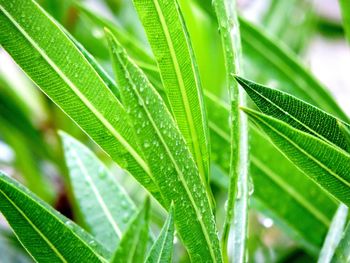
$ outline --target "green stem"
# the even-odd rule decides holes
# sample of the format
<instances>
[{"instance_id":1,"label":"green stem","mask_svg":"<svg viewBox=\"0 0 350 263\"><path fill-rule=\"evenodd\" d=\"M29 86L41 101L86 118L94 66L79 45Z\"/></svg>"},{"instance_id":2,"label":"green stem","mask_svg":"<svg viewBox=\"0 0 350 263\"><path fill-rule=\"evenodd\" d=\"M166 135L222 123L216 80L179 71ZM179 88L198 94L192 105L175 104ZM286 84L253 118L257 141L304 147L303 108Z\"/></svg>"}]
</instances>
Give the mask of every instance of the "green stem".
<instances>
[{"instance_id":1,"label":"green stem","mask_svg":"<svg viewBox=\"0 0 350 263\"><path fill-rule=\"evenodd\" d=\"M235 1L229 0L214 0L213 4L216 12L224 51L227 83L230 96L231 108L230 112L231 116L230 122L231 128L231 150L229 179L230 177L225 219L222 236L222 246L224 261L228 262L229 258L228 243L231 227L233 224L232 234L233 246L229 253L233 255L232 261L238 263L245 262L246 239L247 231L247 215L248 193L248 134L247 119L245 115L239 110L239 106L245 105L245 96L242 90L240 90L234 76L240 72L241 58L241 47L238 21L236 12Z\"/></svg>"}]
</instances>

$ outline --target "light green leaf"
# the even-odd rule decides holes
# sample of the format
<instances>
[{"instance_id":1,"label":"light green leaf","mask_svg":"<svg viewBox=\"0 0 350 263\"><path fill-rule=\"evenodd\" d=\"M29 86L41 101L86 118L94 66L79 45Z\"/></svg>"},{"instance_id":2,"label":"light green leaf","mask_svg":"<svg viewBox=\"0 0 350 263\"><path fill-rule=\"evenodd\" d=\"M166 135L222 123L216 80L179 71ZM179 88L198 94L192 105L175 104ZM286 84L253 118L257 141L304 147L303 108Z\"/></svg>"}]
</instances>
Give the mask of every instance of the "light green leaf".
<instances>
[{"instance_id":1,"label":"light green leaf","mask_svg":"<svg viewBox=\"0 0 350 263\"><path fill-rule=\"evenodd\" d=\"M91 237L82 229L40 200L25 188L12 179L0 172L0 210L12 228L19 240L33 258L39 262L80 262L84 261L95 262L106 262L105 256L109 256L95 240Z\"/></svg>"},{"instance_id":2,"label":"light green leaf","mask_svg":"<svg viewBox=\"0 0 350 263\"><path fill-rule=\"evenodd\" d=\"M74 196L80 211L89 230L95 237L97 241L104 245L108 250L113 251L121 237L130 219L136 211L136 207L124 190L106 168L89 149L64 132L59 132L63 142L66 162L69 170L70 180L73 190Z\"/></svg>"},{"instance_id":3,"label":"light green leaf","mask_svg":"<svg viewBox=\"0 0 350 263\"><path fill-rule=\"evenodd\" d=\"M34 1L20 0L15 4L11 1L0 0L0 29L2 33L0 37L1 44L25 72L42 90L49 97L71 118L108 154L122 167L127 169L136 179L162 203L162 199L159 195L159 190L152 179L149 166L144 162L143 157L136 144L135 135L127 119L127 115L122 105L83 55L55 22Z\"/></svg>"},{"instance_id":4,"label":"light green leaf","mask_svg":"<svg viewBox=\"0 0 350 263\"><path fill-rule=\"evenodd\" d=\"M193 155L204 184L208 184L209 162L209 149L208 128L203 99L202 90L197 67L189 37L182 16L181 11L174 0L145 0L147 1L134 0L134 4L147 35L158 65L163 85L176 121ZM208 185L206 191L210 191Z\"/></svg>"},{"instance_id":5,"label":"light green leaf","mask_svg":"<svg viewBox=\"0 0 350 263\"><path fill-rule=\"evenodd\" d=\"M174 217L173 219L174 214L173 207L171 206L168 217L157 239L154 243L149 253L145 262L150 263L158 263L162 262L166 263L170 263L172 259L173 248L174 230Z\"/></svg>"},{"instance_id":6,"label":"light green leaf","mask_svg":"<svg viewBox=\"0 0 350 263\"><path fill-rule=\"evenodd\" d=\"M259 83L262 79L266 82L272 80L282 83L281 88L296 95L306 101L311 103L340 118L345 121L350 120L338 105L327 89L316 79L311 74L302 64L295 55L284 45L279 40L265 34L256 26L250 23L244 19L240 17L240 29L242 38L243 52L251 58L254 66L250 64L248 68L257 69L264 68L263 76L259 75Z\"/></svg>"},{"instance_id":7,"label":"light green leaf","mask_svg":"<svg viewBox=\"0 0 350 263\"><path fill-rule=\"evenodd\" d=\"M214 262L221 262L221 255L215 222L210 206L209 198L190 152L176 124L161 98L143 73L127 55L111 34L107 32L107 36L110 43L112 55L114 60L114 66L123 101L138 136L139 142L149 165L163 197L168 209L173 201L174 207L174 220L178 231L193 261L210 259Z\"/></svg>"},{"instance_id":8,"label":"light green leaf","mask_svg":"<svg viewBox=\"0 0 350 263\"><path fill-rule=\"evenodd\" d=\"M139 212L133 217L124 233L122 238L112 258L111 263L133 263L144 262L144 256L146 251L148 238L149 218L150 202L148 197L143 206Z\"/></svg>"},{"instance_id":9,"label":"light green leaf","mask_svg":"<svg viewBox=\"0 0 350 263\"><path fill-rule=\"evenodd\" d=\"M321 251L317 262L320 263L328 263L330 262L341 239L344 228L346 223L348 212L348 207L341 203L332 220L328 233L325 240Z\"/></svg>"},{"instance_id":10,"label":"light green leaf","mask_svg":"<svg viewBox=\"0 0 350 263\"><path fill-rule=\"evenodd\" d=\"M345 36L349 44L350 44L350 5L348 0L339 0L339 3L342 16L344 30L345 32Z\"/></svg>"},{"instance_id":11,"label":"light green leaf","mask_svg":"<svg viewBox=\"0 0 350 263\"><path fill-rule=\"evenodd\" d=\"M349 262L350 260L350 223L348 223L344 232L341 240L338 246L335 251L334 255L331 261L333 263L340 263Z\"/></svg>"},{"instance_id":12,"label":"light green leaf","mask_svg":"<svg viewBox=\"0 0 350 263\"><path fill-rule=\"evenodd\" d=\"M337 203L324 191L315 183L307 177L299 170L274 147L268 140L264 134L251 124L250 127L250 166L249 173L252 177L254 184L254 189L253 198L258 199L258 202L263 204L265 209L260 212L266 213L268 208L267 216L272 217L277 226L280 228L299 244L303 246L311 254L317 256L325 235L327 232L332 217L337 207ZM230 138L229 134L230 130L228 121L229 117L229 105L220 100L211 93L206 92L206 103L208 110L210 132L212 149L212 161L220 167L225 176L229 171L229 166ZM226 190L228 187L228 177L218 178L219 180L227 179L219 184ZM304 220L300 220L300 214L305 215ZM288 203L288 209L285 207ZM211 175L215 175L213 171Z\"/></svg>"},{"instance_id":13,"label":"light green leaf","mask_svg":"<svg viewBox=\"0 0 350 263\"><path fill-rule=\"evenodd\" d=\"M339 120L338 121L337 120L338 124L338 125L347 143L346 151L347 150L350 154L350 129L349 125L348 125L343 122Z\"/></svg>"},{"instance_id":14,"label":"light green leaf","mask_svg":"<svg viewBox=\"0 0 350 263\"><path fill-rule=\"evenodd\" d=\"M350 202L350 175L348 172L350 169L350 155L344 151L325 142L309 134L296 129L285 123L279 120L246 108L243 109L254 122L267 134L278 149L302 171L313 180L332 195L342 202L349 206Z\"/></svg>"},{"instance_id":15,"label":"light green leaf","mask_svg":"<svg viewBox=\"0 0 350 263\"><path fill-rule=\"evenodd\" d=\"M348 124L342 122L336 118L317 108L281 91L271 89L266 87L239 77L236 77L237 80L262 112L268 115L281 120L287 123L295 128L311 134L335 145L345 150L348 148L348 143L338 123L341 123L345 126L350 128Z\"/></svg>"}]
</instances>

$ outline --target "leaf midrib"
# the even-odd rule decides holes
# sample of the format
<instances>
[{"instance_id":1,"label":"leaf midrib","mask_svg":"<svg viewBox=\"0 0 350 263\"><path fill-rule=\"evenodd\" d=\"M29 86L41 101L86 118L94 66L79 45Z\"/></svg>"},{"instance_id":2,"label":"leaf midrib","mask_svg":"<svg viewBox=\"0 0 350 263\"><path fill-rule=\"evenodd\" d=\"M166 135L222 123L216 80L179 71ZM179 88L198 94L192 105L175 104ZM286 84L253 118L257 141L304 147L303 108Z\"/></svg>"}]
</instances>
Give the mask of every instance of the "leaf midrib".
<instances>
[{"instance_id":1,"label":"leaf midrib","mask_svg":"<svg viewBox=\"0 0 350 263\"><path fill-rule=\"evenodd\" d=\"M142 107L147 115L150 122L157 134L161 142L176 170L179 176L181 184L183 185L187 194L196 213L197 219L200 223L201 227L207 243L212 258L216 263L216 257L211 245L210 238L206 229L201 215L190 191L188 187L187 183L181 170L178 166L176 161L170 150L167 145L162 135L154 121L151 114L148 110L147 106ZM143 105L147 105L142 96L138 92L137 88L136 88L134 83L123 63L120 64L123 66L125 72L129 75L129 81L134 91L138 98L142 103ZM209 199L206 192L207 199L209 203ZM152 85L146 80L150 86ZM159 95L155 92L156 96Z\"/></svg>"},{"instance_id":2,"label":"leaf midrib","mask_svg":"<svg viewBox=\"0 0 350 263\"><path fill-rule=\"evenodd\" d=\"M68 263L68 262L65 258L57 249L47 238L35 225L26 215L8 196L4 191L0 189L0 191L2 194L11 204L27 221L30 225L40 236L48 245L57 256L64 262ZM33 258L35 257L27 250Z\"/></svg>"},{"instance_id":3,"label":"leaf midrib","mask_svg":"<svg viewBox=\"0 0 350 263\"><path fill-rule=\"evenodd\" d=\"M282 108L277 104L273 101L271 100L267 97L257 91L253 88L252 88L248 85L246 85L247 87L248 88L255 93L260 97L269 103L273 105L284 114L286 115L286 113L287 113L289 117L290 117L299 124L305 128L309 131L316 136L320 138L329 144L338 149L338 151L345 153L343 154L348 154L346 151L322 135L310 127L305 124L292 114ZM324 114L329 115L326 117L335 118L338 122L338 118L337 120L336 117L331 116L320 109L317 109ZM308 104L309 103L305 102L304 103L313 108L315 109L317 108L310 104Z\"/></svg>"},{"instance_id":4,"label":"leaf midrib","mask_svg":"<svg viewBox=\"0 0 350 263\"><path fill-rule=\"evenodd\" d=\"M112 225L113 229L119 238L123 235L120 229L114 220L112 215L102 197L99 191L94 184L93 180L92 179L87 171L84 166L76 152L72 147L69 147L72 155L76 160L76 164L77 162L78 166L82 172L83 175L91 187L95 196L103 211L111 225Z\"/></svg>"},{"instance_id":5,"label":"leaf midrib","mask_svg":"<svg viewBox=\"0 0 350 263\"><path fill-rule=\"evenodd\" d=\"M317 210L315 206L296 191L282 180L271 170L257 158L255 156L251 156L251 159L254 164L258 167L269 177L283 189L292 196L293 196L296 201L308 210L312 214L321 222L327 227L330 225L330 221L324 214Z\"/></svg>"},{"instance_id":6,"label":"leaf midrib","mask_svg":"<svg viewBox=\"0 0 350 263\"><path fill-rule=\"evenodd\" d=\"M156 8L162 27L164 34L166 38L169 50L171 55L177 78L180 89L182 101L185 108L186 118L189 125L189 130L191 134L192 141L191 146L193 149L198 169L203 180L206 182L205 177L205 171L203 161L201 157L201 152L200 148L198 144L198 135L195 127L194 126L192 113L190 108L185 86L180 67L174 48L172 41L164 16L157 0L152 0Z\"/></svg>"},{"instance_id":7,"label":"leaf midrib","mask_svg":"<svg viewBox=\"0 0 350 263\"><path fill-rule=\"evenodd\" d=\"M256 118L257 118L273 131L284 139L293 146L299 151L303 154L307 156L321 168L327 172L332 175L348 187L350 187L350 183L337 174L328 167L319 161L312 155L302 149L298 144L294 142L285 135L275 128L267 123L267 122L255 114L254 114ZM302 133L307 137L311 137L318 140L322 143L324 143L319 139L309 134L296 129L291 127L291 129L295 130L295 132ZM339 152L339 154L345 155L344 154L340 152L335 148L334 149L334 150Z\"/></svg>"},{"instance_id":8,"label":"leaf midrib","mask_svg":"<svg viewBox=\"0 0 350 263\"><path fill-rule=\"evenodd\" d=\"M113 135L127 150L139 164L148 175L153 179L151 175L150 168L138 154L134 148L117 132L109 121L105 119L102 113L100 113L80 91L75 85L75 84L71 82L59 68L40 48L37 44L27 33L16 21L1 5L0 8L16 27L25 37L31 44L40 54L46 61L64 81L74 92L77 96L94 114L97 118ZM117 99L115 103L118 103Z\"/></svg>"}]
</instances>

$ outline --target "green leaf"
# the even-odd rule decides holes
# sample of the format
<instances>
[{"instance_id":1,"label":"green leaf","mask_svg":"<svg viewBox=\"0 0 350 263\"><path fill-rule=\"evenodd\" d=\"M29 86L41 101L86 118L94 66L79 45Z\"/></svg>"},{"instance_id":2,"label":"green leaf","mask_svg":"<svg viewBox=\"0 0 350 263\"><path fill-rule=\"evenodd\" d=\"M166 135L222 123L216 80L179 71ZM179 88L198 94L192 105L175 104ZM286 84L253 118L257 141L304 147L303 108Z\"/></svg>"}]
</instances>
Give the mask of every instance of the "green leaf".
<instances>
[{"instance_id":1,"label":"green leaf","mask_svg":"<svg viewBox=\"0 0 350 263\"><path fill-rule=\"evenodd\" d=\"M332 217L337 207L337 203L324 191L315 183L307 177L299 170L274 147L268 140L265 135L254 126L250 124L250 165L249 173L252 177L254 184L254 192L252 197L264 206L262 207L257 207L263 213L267 216L272 217L277 226L285 232L290 237L305 248L311 254L317 256L325 235L327 232ZM230 143L229 112L229 105L210 93L206 92L206 104L208 108L209 123L211 140L212 152L211 156L214 163L218 165L224 174L219 178L211 178L221 180L220 185L223 189L227 190L228 186L228 180L227 176L229 172ZM300 220L300 214L305 215L304 220ZM212 172L212 176L217 175Z\"/></svg>"},{"instance_id":2,"label":"green leaf","mask_svg":"<svg viewBox=\"0 0 350 263\"><path fill-rule=\"evenodd\" d=\"M209 148L208 129L203 100L202 90L197 67L189 37L182 16L181 11L174 0L145 0L147 1L134 0L134 4L147 35L158 65L163 85L176 121L193 155L204 184L208 184L209 162ZM210 191L209 186L206 191Z\"/></svg>"},{"instance_id":3,"label":"green leaf","mask_svg":"<svg viewBox=\"0 0 350 263\"><path fill-rule=\"evenodd\" d=\"M253 64L246 68L258 69L265 68L261 77L264 81L275 80L283 84L280 86L286 91L290 92L315 105L340 118L345 121L349 120L348 116L341 109L325 87L320 84L302 64L295 55L285 46L279 40L265 34L257 27L240 17L240 28L242 39L243 53L252 58Z\"/></svg>"},{"instance_id":4,"label":"green leaf","mask_svg":"<svg viewBox=\"0 0 350 263\"><path fill-rule=\"evenodd\" d=\"M0 210L12 228L18 238L22 244L34 259L39 262L80 262L84 261L95 262L106 262L105 257L109 255L101 248L99 244L82 229L40 200L25 188L12 179L0 172Z\"/></svg>"},{"instance_id":5,"label":"green leaf","mask_svg":"<svg viewBox=\"0 0 350 263\"><path fill-rule=\"evenodd\" d=\"M342 16L344 30L345 32L345 36L349 44L350 44L350 6L349 1L345 0L339 0L339 3Z\"/></svg>"},{"instance_id":6,"label":"green leaf","mask_svg":"<svg viewBox=\"0 0 350 263\"><path fill-rule=\"evenodd\" d=\"M338 120L338 125L347 143L346 151L347 150L350 154L350 129L349 125L348 125L343 122Z\"/></svg>"},{"instance_id":7,"label":"green leaf","mask_svg":"<svg viewBox=\"0 0 350 263\"><path fill-rule=\"evenodd\" d=\"M239 105L245 105L245 94L240 90L236 81L232 76L241 71L241 43L237 13L236 1L215 0L213 3L217 17L220 31L225 61L227 87L230 97L230 146L230 168L229 175L230 179L229 186L225 221L223 226L222 241L223 252L226 262L228 262L228 250L232 254L234 262L244 262L246 254L246 243L248 220L248 170L249 164L248 155L248 125L247 118L239 109ZM227 248L231 226L232 224L233 248Z\"/></svg>"},{"instance_id":8,"label":"green leaf","mask_svg":"<svg viewBox=\"0 0 350 263\"><path fill-rule=\"evenodd\" d=\"M347 205L350 205L350 175L348 172L350 169L350 155L344 151L325 142L309 134L296 129L285 123L279 120L246 108L243 109L248 115L270 138L277 148L303 172L327 191L336 198Z\"/></svg>"},{"instance_id":9,"label":"green leaf","mask_svg":"<svg viewBox=\"0 0 350 263\"><path fill-rule=\"evenodd\" d=\"M149 253L145 262L150 263L160 263L158 262L170 263L172 259L173 248L174 230L174 214L173 207L171 206L168 217L157 239L154 243Z\"/></svg>"},{"instance_id":10,"label":"green leaf","mask_svg":"<svg viewBox=\"0 0 350 263\"><path fill-rule=\"evenodd\" d=\"M336 118L315 107L281 91L271 89L266 87L239 77L235 78L246 91L261 111L266 114L287 123L295 128L311 134L340 147L346 151L348 147L348 143L339 125L340 122L345 126L350 128L350 125L342 122Z\"/></svg>"},{"instance_id":11,"label":"green leaf","mask_svg":"<svg viewBox=\"0 0 350 263\"><path fill-rule=\"evenodd\" d=\"M4 48L24 71L40 88L50 98L71 118L108 154L122 167L126 169L162 204L162 199L159 194L159 190L151 178L149 166L145 163L142 154L136 144L135 135L127 119L127 115L122 105L80 51L61 29L45 12L35 1L19 0L14 5L12 1L0 0L0 27L1 31L0 42Z\"/></svg>"},{"instance_id":12,"label":"green leaf","mask_svg":"<svg viewBox=\"0 0 350 263\"><path fill-rule=\"evenodd\" d=\"M348 212L348 207L341 203L332 220L328 233L325 240L321 251L318 259L318 263L328 263L330 262L341 239L344 228L346 223Z\"/></svg>"},{"instance_id":13,"label":"green leaf","mask_svg":"<svg viewBox=\"0 0 350 263\"><path fill-rule=\"evenodd\" d=\"M72 185L75 199L85 222L89 230L98 241L105 246L108 250L113 251L121 237L130 219L136 211L136 207L124 190L106 168L89 149L64 132L59 132L63 142L66 162L69 169L70 181Z\"/></svg>"},{"instance_id":14,"label":"green leaf","mask_svg":"<svg viewBox=\"0 0 350 263\"><path fill-rule=\"evenodd\" d=\"M350 223L348 223L344 232L341 240L335 251L334 255L331 261L333 263L340 263L349 262L350 260Z\"/></svg>"},{"instance_id":15,"label":"green leaf","mask_svg":"<svg viewBox=\"0 0 350 263\"><path fill-rule=\"evenodd\" d=\"M202 182L194 161L181 133L166 106L161 98L143 73L127 55L115 38L107 30L107 36L109 41L114 62L114 66L123 102L136 131L140 145L150 166L155 181L159 186L167 208L174 203L174 220L181 238L187 249L192 260L209 259L215 262L221 262L221 255L215 222L210 206L209 197Z\"/></svg>"},{"instance_id":16,"label":"green leaf","mask_svg":"<svg viewBox=\"0 0 350 263\"><path fill-rule=\"evenodd\" d=\"M147 198L141 210L133 217L124 233L122 238L112 258L111 263L132 263L144 262L144 256L146 251L148 238L149 218L150 203L149 198Z\"/></svg>"}]
</instances>

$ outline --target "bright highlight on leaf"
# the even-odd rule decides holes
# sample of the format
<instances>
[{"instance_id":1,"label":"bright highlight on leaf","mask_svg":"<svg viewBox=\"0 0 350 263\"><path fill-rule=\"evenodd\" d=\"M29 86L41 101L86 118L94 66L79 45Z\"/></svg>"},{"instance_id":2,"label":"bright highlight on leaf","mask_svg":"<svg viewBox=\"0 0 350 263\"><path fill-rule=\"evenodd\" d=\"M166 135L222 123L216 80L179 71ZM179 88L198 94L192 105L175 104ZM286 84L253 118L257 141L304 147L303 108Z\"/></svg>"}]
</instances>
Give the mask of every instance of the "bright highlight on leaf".
<instances>
[{"instance_id":1,"label":"bright highlight on leaf","mask_svg":"<svg viewBox=\"0 0 350 263\"><path fill-rule=\"evenodd\" d=\"M136 207L124 190L106 168L89 149L64 132L59 132L63 142L67 166L68 166L70 177L70 181L72 185L75 199L84 219L86 224L91 232L99 242L105 246L109 251L113 252L118 242L121 238L123 232L136 211Z\"/></svg>"}]
</instances>

